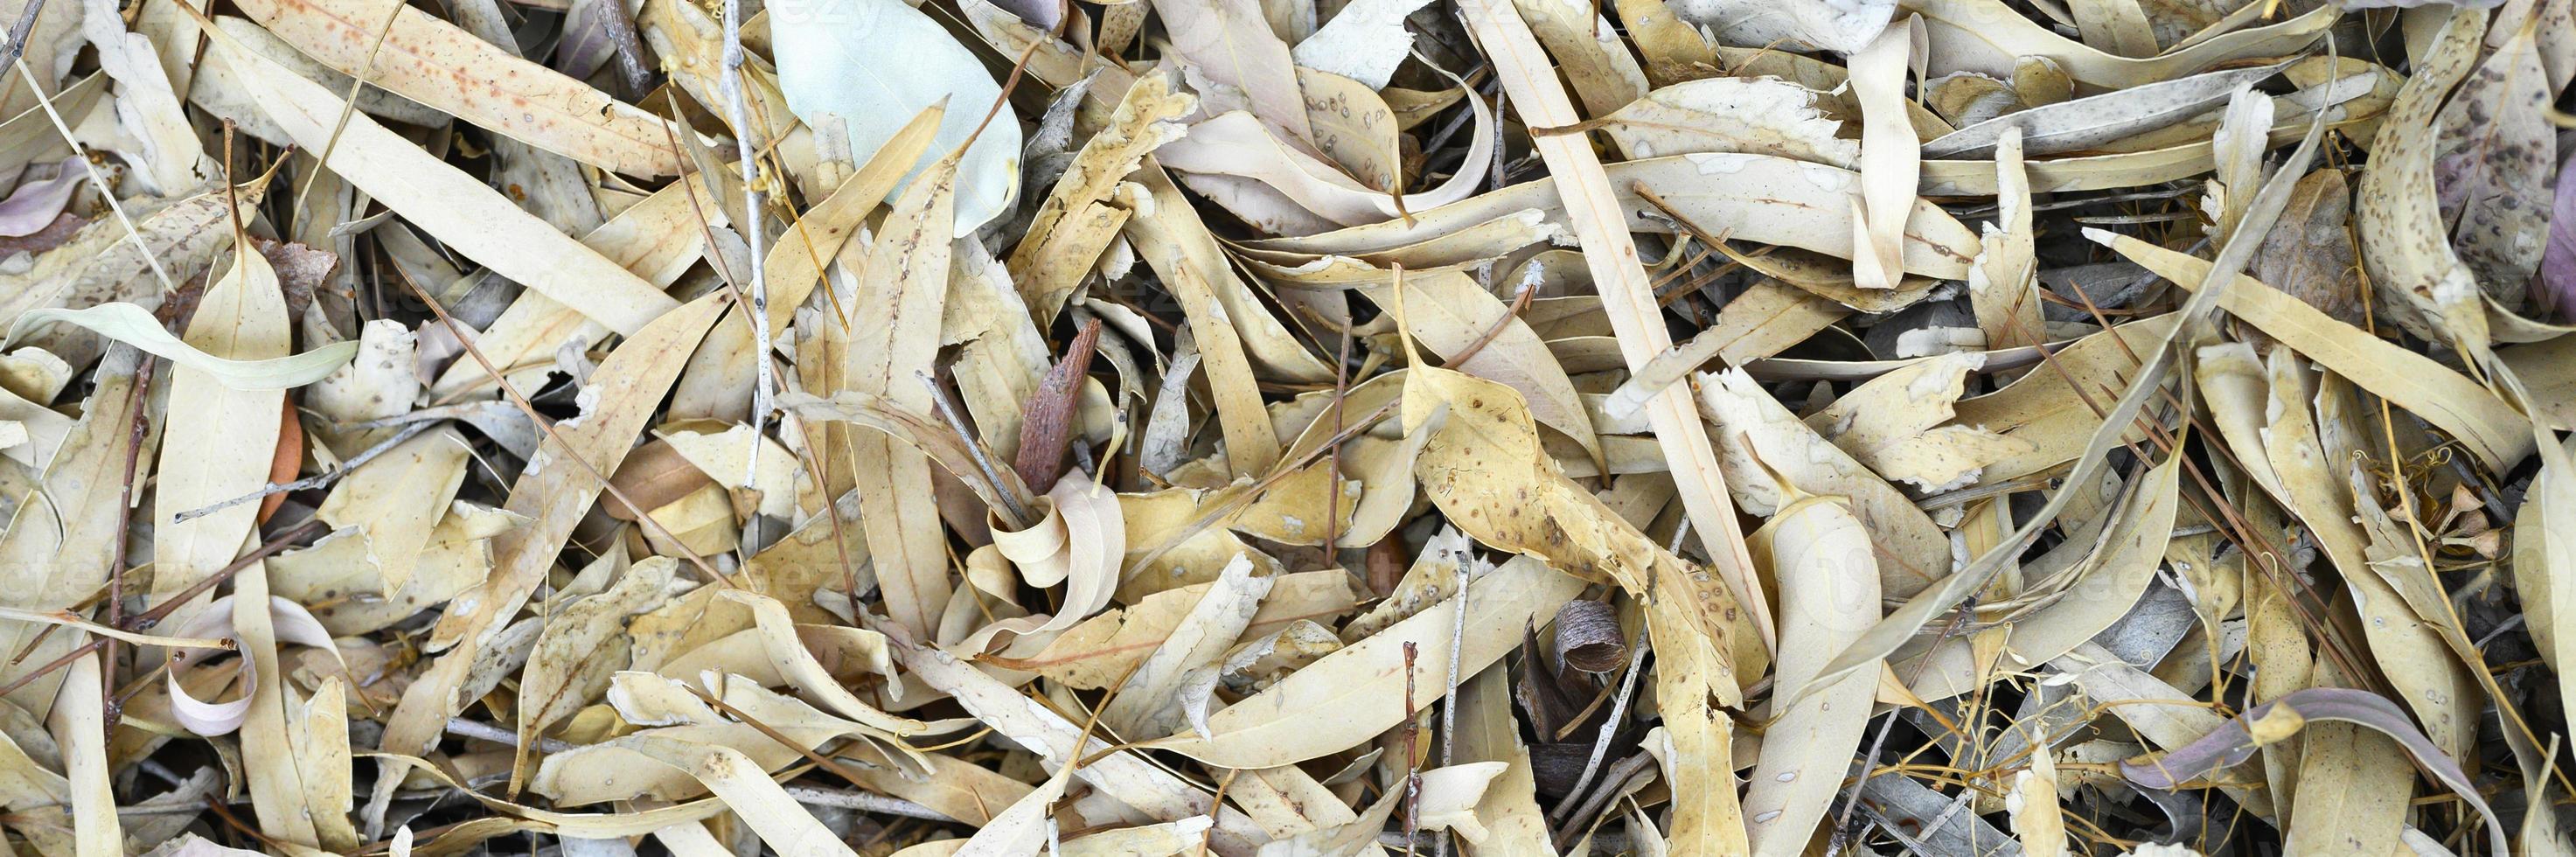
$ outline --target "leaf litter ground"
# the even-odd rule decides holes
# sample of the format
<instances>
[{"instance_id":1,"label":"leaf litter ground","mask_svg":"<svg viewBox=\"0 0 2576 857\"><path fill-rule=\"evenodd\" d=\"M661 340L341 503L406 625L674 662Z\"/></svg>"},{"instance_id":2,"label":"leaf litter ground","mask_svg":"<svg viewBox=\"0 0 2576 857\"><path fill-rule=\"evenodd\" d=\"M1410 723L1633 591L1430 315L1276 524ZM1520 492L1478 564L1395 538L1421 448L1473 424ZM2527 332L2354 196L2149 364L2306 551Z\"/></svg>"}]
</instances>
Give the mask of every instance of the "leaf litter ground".
<instances>
[{"instance_id":1,"label":"leaf litter ground","mask_svg":"<svg viewBox=\"0 0 2576 857\"><path fill-rule=\"evenodd\" d=\"M0 854L1548 855L2566 853L2576 609L2576 231L2576 3L2073 0L1085 0L233 1L0 0L10 31L0 101L0 773Z\"/></svg>"}]
</instances>

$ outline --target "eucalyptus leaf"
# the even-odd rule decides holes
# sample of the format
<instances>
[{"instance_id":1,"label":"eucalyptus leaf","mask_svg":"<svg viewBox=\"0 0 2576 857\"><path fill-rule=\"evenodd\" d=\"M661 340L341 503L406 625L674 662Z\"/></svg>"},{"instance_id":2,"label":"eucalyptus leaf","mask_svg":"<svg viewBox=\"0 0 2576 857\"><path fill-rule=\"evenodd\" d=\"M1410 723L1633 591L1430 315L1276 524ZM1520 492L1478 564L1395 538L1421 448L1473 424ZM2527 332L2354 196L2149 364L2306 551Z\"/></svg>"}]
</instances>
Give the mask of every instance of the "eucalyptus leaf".
<instances>
[{"instance_id":1,"label":"eucalyptus leaf","mask_svg":"<svg viewBox=\"0 0 2576 857\"><path fill-rule=\"evenodd\" d=\"M72 324L204 372L231 390L251 391L294 389L324 379L356 356L361 344L354 340L338 342L286 357L260 360L239 360L217 357L196 349L167 331L151 311L132 303L113 302L76 310L52 308L29 311L17 319L6 338L13 343L29 330L57 322Z\"/></svg>"},{"instance_id":2,"label":"eucalyptus leaf","mask_svg":"<svg viewBox=\"0 0 2576 857\"><path fill-rule=\"evenodd\" d=\"M2006 129L2021 128L2025 155L2036 156L2090 148L2191 117L2224 104L2235 89L2270 78L2288 66L2287 62L2256 68L2211 72L2047 105L2005 115L1964 127L1923 144L1922 155L1937 158L1982 157L1991 155Z\"/></svg>"},{"instance_id":3,"label":"eucalyptus leaf","mask_svg":"<svg viewBox=\"0 0 2576 857\"><path fill-rule=\"evenodd\" d=\"M1010 209L1018 193L1022 132L1008 104L987 123L988 113L1002 101L1002 90L980 60L927 14L898 0L780 0L768 5L779 86L793 114L811 126L836 118L846 124L849 150L862 159L889 141L915 115L936 104L948 107L929 150L887 196L894 198L936 160L965 146L955 188L955 235L962 238Z\"/></svg>"}]
</instances>

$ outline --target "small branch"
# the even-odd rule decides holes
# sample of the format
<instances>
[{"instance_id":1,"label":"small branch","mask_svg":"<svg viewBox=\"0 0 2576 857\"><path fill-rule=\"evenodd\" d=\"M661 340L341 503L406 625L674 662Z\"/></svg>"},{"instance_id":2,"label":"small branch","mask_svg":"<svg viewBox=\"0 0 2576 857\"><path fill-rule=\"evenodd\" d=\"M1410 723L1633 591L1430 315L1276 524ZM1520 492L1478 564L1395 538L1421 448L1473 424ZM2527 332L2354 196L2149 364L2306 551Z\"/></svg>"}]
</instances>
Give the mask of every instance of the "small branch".
<instances>
[{"instance_id":1,"label":"small branch","mask_svg":"<svg viewBox=\"0 0 2576 857\"><path fill-rule=\"evenodd\" d=\"M993 487L995 495L1002 498L1015 528L1024 527L1035 523L1027 508L1003 480L981 444L967 428L954 403L946 393L928 373L916 371L916 377L928 388L940 414L962 442L983 475Z\"/></svg>"},{"instance_id":2,"label":"small branch","mask_svg":"<svg viewBox=\"0 0 2576 857\"><path fill-rule=\"evenodd\" d=\"M1405 673L1404 708L1406 715L1404 728L1405 776L1405 820L1406 856L1412 857L1416 852L1413 844L1419 833L1419 808L1421 773L1417 762L1419 721L1418 710L1415 705L1415 662L1418 648L1414 642L1406 641L1402 649Z\"/></svg>"},{"instance_id":3,"label":"small branch","mask_svg":"<svg viewBox=\"0 0 2576 857\"><path fill-rule=\"evenodd\" d=\"M598 0L603 30L611 42L622 79L631 93L640 96L650 92L651 74L643 63L643 48L630 11L622 0Z\"/></svg>"},{"instance_id":4,"label":"small branch","mask_svg":"<svg viewBox=\"0 0 2576 857\"><path fill-rule=\"evenodd\" d=\"M1553 814L1555 822L1564 823L1582 800L1585 791L1598 774L1618 725L1633 694L1644 656L1650 648L1648 635L1639 632L1631 642L1631 658L1608 716L1598 731L1583 774Z\"/></svg>"},{"instance_id":5,"label":"small branch","mask_svg":"<svg viewBox=\"0 0 2576 857\"><path fill-rule=\"evenodd\" d=\"M443 729L449 734L515 748L519 746L518 736L513 732L496 726L462 718L450 718ZM548 754L566 752L584 746L557 739L539 736L536 749Z\"/></svg>"},{"instance_id":6,"label":"small branch","mask_svg":"<svg viewBox=\"0 0 2576 857\"><path fill-rule=\"evenodd\" d=\"M328 487L349 473L432 427L434 422L423 421L410 424L395 435L365 450L331 471L288 483L271 483L253 492L174 515L173 523L183 523L234 506L255 501L279 493Z\"/></svg>"},{"instance_id":7,"label":"small branch","mask_svg":"<svg viewBox=\"0 0 2576 857\"><path fill-rule=\"evenodd\" d=\"M128 439L119 496L117 534L129 532L132 520L140 454L149 434L147 397L157 362L147 357L138 356L135 374L130 386L126 407L130 415ZM128 559L128 539L117 538L114 545L108 571L106 602L106 625L120 628L124 620L124 573ZM109 645L102 660L105 671L104 689L118 686L119 653ZM103 726L111 735L121 719L122 705L109 693L104 709Z\"/></svg>"},{"instance_id":8,"label":"small branch","mask_svg":"<svg viewBox=\"0 0 2576 857\"><path fill-rule=\"evenodd\" d=\"M740 71L746 60L740 32L740 0L725 0L722 9L723 50L720 82L730 122L734 127L739 147L744 216L741 226L747 245L751 271L751 320L756 344L756 376L752 420L755 439L764 431L766 420L773 409L777 382L769 357L771 349L764 247L765 236L761 221L761 194L758 188L757 154L761 147L754 144ZM754 443L748 456L740 488L754 488L762 444Z\"/></svg>"},{"instance_id":9,"label":"small branch","mask_svg":"<svg viewBox=\"0 0 2576 857\"><path fill-rule=\"evenodd\" d=\"M15 67L31 37L33 27L45 5L45 0L30 0L9 32L5 60L0 62L0 79L4 79L8 68ZM37 81L30 75L28 82L31 87L38 86Z\"/></svg>"},{"instance_id":10,"label":"small branch","mask_svg":"<svg viewBox=\"0 0 2576 857\"><path fill-rule=\"evenodd\" d=\"M803 786L786 786L785 790L787 794L801 804L857 810L863 812L945 822L957 821L931 808L911 801L866 792L835 790Z\"/></svg>"},{"instance_id":11,"label":"small branch","mask_svg":"<svg viewBox=\"0 0 2576 857\"><path fill-rule=\"evenodd\" d=\"M1456 551L1455 555L1458 575L1457 602L1444 695L1442 699L1440 765L1446 767L1452 764L1456 723L1457 700L1468 613L1471 571L1475 560L1467 551ZM1450 836L1436 835L1436 855L1447 857L1450 851ZM1414 850L1408 842L1408 852Z\"/></svg>"},{"instance_id":12,"label":"small branch","mask_svg":"<svg viewBox=\"0 0 2576 857\"><path fill-rule=\"evenodd\" d=\"M177 609L248 567L282 550L320 525L319 519L310 519L282 533L260 547L124 623L122 630L138 632L152 628ZM0 696L4 696L47 674L67 666L81 657L104 648L111 638L96 636L89 641L0 687Z\"/></svg>"},{"instance_id":13,"label":"small branch","mask_svg":"<svg viewBox=\"0 0 2576 857\"><path fill-rule=\"evenodd\" d=\"M64 141L68 143L102 198L125 231L127 237L168 294L178 293L178 286L161 264L157 253L150 248L107 180L91 157L91 150L77 139L50 97L40 88L33 87L34 73L24 62L18 36L13 34L9 65L31 81L31 89L39 105ZM40 0L31 3L21 22L31 26L34 14L41 6Z\"/></svg>"}]
</instances>

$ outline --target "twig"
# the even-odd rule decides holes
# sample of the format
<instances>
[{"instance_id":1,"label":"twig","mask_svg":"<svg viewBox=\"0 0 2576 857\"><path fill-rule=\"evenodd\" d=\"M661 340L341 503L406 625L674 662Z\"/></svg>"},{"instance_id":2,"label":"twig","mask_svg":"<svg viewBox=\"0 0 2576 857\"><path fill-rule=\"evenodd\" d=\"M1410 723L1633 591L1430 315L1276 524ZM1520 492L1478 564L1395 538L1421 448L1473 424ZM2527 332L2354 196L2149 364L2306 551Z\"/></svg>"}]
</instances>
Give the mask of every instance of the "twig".
<instances>
[{"instance_id":1,"label":"twig","mask_svg":"<svg viewBox=\"0 0 2576 857\"><path fill-rule=\"evenodd\" d=\"M1221 810L1226 793L1237 776L1241 773L1241 769L1230 769L1218 783L1211 801L1211 819L1217 810ZM1203 831L1197 848L1196 857L1208 857L1215 826L1212 824Z\"/></svg>"},{"instance_id":2,"label":"twig","mask_svg":"<svg viewBox=\"0 0 2576 857\"><path fill-rule=\"evenodd\" d=\"M1623 785L1644 774L1645 770L1654 764L1653 755L1638 751L1610 766L1609 773L1572 817L1596 822L1611 800L1623 790ZM1556 834L1555 839L1560 848L1570 845L1578 828L1570 826Z\"/></svg>"},{"instance_id":3,"label":"twig","mask_svg":"<svg viewBox=\"0 0 2576 857\"><path fill-rule=\"evenodd\" d=\"M87 174L141 256L167 294L175 294L179 288L144 240L139 230L90 156L90 150L77 139L49 96L31 85L39 106L54 126L61 137L73 150ZM26 67L23 57L13 56L11 65L32 82L35 74ZM39 2L30 2L30 14L38 7Z\"/></svg>"},{"instance_id":4,"label":"twig","mask_svg":"<svg viewBox=\"0 0 2576 857\"><path fill-rule=\"evenodd\" d=\"M928 388L940 414L957 435L984 476L993 487L995 494L1003 499L1015 527L1024 527L1034 522L1027 508L1003 480L979 441L968 430L955 405L947 394L928 373L916 370L916 377Z\"/></svg>"},{"instance_id":5,"label":"twig","mask_svg":"<svg viewBox=\"0 0 2576 857\"><path fill-rule=\"evenodd\" d=\"M161 603L128 620L122 630L139 632L152 628L177 609L248 567L281 550L322 523L317 519L308 519L274 538L260 547L173 595ZM81 657L104 648L109 638L99 636L0 687L1 697L45 675L67 666Z\"/></svg>"},{"instance_id":6,"label":"twig","mask_svg":"<svg viewBox=\"0 0 2576 857\"><path fill-rule=\"evenodd\" d=\"M230 507L258 500L274 494L327 487L356 469L370 462L396 446L417 436L436 424L430 420L410 423L393 436L365 450L328 472L287 483L272 483L249 493L175 515L172 522L181 523Z\"/></svg>"},{"instance_id":7,"label":"twig","mask_svg":"<svg viewBox=\"0 0 2576 857\"><path fill-rule=\"evenodd\" d=\"M797 741L756 719L720 698L697 686L687 686L688 691L717 710L754 729L783 747L794 750L811 762L853 783L862 780L858 773L832 758L801 742Z\"/></svg>"},{"instance_id":8,"label":"twig","mask_svg":"<svg viewBox=\"0 0 2576 857\"><path fill-rule=\"evenodd\" d=\"M1351 336L1350 324L1340 325L1339 348L1335 365L1335 382L1332 412L1335 435L1339 436L1345 430L1346 400L1348 389L1348 365ZM1326 552L1335 551L1340 535L1338 530L1340 490L1327 491L1328 512L1325 522L1326 531L1324 545ZM1341 444L1338 440L1329 446L1329 473L1340 474Z\"/></svg>"},{"instance_id":9,"label":"twig","mask_svg":"<svg viewBox=\"0 0 2576 857\"><path fill-rule=\"evenodd\" d=\"M1415 704L1415 684L1417 645L1414 641L1405 641L1402 648L1405 678L1404 699L1405 723L1404 735L1406 807L1405 816L1406 855L1410 857L1415 854L1414 842L1419 830L1419 804L1421 781L1417 750L1419 726L1418 710Z\"/></svg>"},{"instance_id":10,"label":"twig","mask_svg":"<svg viewBox=\"0 0 2576 857\"><path fill-rule=\"evenodd\" d=\"M1459 369L1491 343L1524 312L1534 296L1535 287L1525 279L1516 290L1516 294L1505 314L1465 348L1459 351L1447 361L1447 368Z\"/></svg>"},{"instance_id":11,"label":"twig","mask_svg":"<svg viewBox=\"0 0 2576 857\"><path fill-rule=\"evenodd\" d=\"M45 0L29 0L18 19L9 30L5 62L0 62L0 67L16 67L31 36L32 29L45 5ZM27 79L32 90L37 87L36 79L30 74ZM0 80L5 80L6 68L0 68ZM6 89L0 89L0 95L5 95Z\"/></svg>"},{"instance_id":12,"label":"twig","mask_svg":"<svg viewBox=\"0 0 2576 857\"><path fill-rule=\"evenodd\" d=\"M140 632L151 629L186 603L208 592L244 569L287 548L292 542L322 527L324 522L316 518L306 520L272 538L253 551L235 560L130 620L127 630Z\"/></svg>"},{"instance_id":13,"label":"twig","mask_svg":"<svg viewBox=\"0 0 2576 857\"><path fill-rule=\"evenodd\" d=\"M1851 816L1859 801L1862 788L1873 776L1871 772L1901 711L1892 709L1882 721L1867 753L1859 761L1863 770L1852 787L1833 823L1825 853L1827 857L1834 857L1845 844ZM1937 649L1964 626L1975 611L1976 598L1972 595L1960 605L1958 611L1935 636L1931 648ZM1909 682L1918 681L1930 662L1926 659L1916 664Z\"/></svg>"},{"instance_id":14,"label":"twig","mask_svg":"<svg viewBox=\"0 0 2576 857\"><path fill-rule=\"evenodd\" d=\"M292 210L303 211L307 199L321 172L330 169L330 158L349 122L357 111L356 103L363 87L369 83L375 68L376 58L399 16L409 6L405 0L393 0L383 24L377 29L366 58L359 70L353 75L341 110L322 150L318 153L315 170L307 174L303 186L297 191Z\"/></svg>"},{"instance_id":15,"label":"twig","mask_svg":"<svg viewBox=\"0 0 2576 857\"><path fill-rule=\"evenodd\" d=\"M283 852L287 850L285 844L264 833L254 825L246 823L233 813L218 796L208 795L203 799L208 809L212 811L229 827L240 833L258 841L270 849Z\"/></svg>"},{"instance_id":16,"label":"twig","mask_svg":"<svg viewBox=\"0 0 2576 857\"><path fill-rule=\"evenodd\" d=\"M1552 815L1555 822L1561 824L1571 817L1572 811L1580 803L1586 789L1599 773L1599 769L1627 705L1633 694L1643 659L1650 647L1650 638L1642 632L1635 635L1631 645L1631 660L1623 676L1619 692L1614 698L1610 712L1597 734L1583 774Z\"/></svg>"},{"instance_id":17,"label":"twig","mask_svg":"<svg viewBox=\"0 0 2576 857\"><path fill-rule=\"evenodd\" d=\"M147 356L140 356L126 406L130 414L128 443L119 494L117 534L128 533L132 520L140 453L148 434L147 409L144 405L157 363ZM109 627L120 627L124 620L124 571L128 558L128 539L115 538L108 570L106 616ZM103 725L111 734L121 720L121 706L106 689L117 687L117 653L112 639L104 649L102 688L110 697L104 705Z\"/></svg>"},{"instance_id":18,"label":"twig","mask_svg":"<svg viewBox=\"0 0 2576 857\"><path fill-rule=\"evenodd\" d=\"M1441 763L1443 767L1450 765L1453 757L1457 694L1460 681L1461 663L1470 595L1470 566L1475 560L1465 552L1459 551L1457 606L1443 702L1441 733Z\"/></svg>"},{"instance_id":19,"label":"twig","mask_svg":"<svg viewBox=\"0 0 2576 857\"><path fill-rule=\"evenodd\" d=\"M514 732L492 725L459 717L448 719L445 725L446 733L516 748L520 743ZM584 746L559 739L540 736L537 740L538 749L548 754L565 752Z\"/></svg>"},{"instance_id":20,"label":"twig","mask_svg":"<svg viewBox=\"0 0 2576 857\"><path fill-rule=\"evenodd\" d=\"M643 48L632 17L623 0L599 0L594 8L600 9L602 28L612 45L622 78L630 94L639 95L647 93L652 77L642 62Z\"/></svg>"},{"instance_id":21,"label":"twig","mask_svg":"<svg viewBox=\"0 0 2576 857\"><path fill-rule=\"evenodd\" d=\"M1442 700L1440 763L1443 768L1451 765L1453 759L1457 701L1460 680L1461 662L1467 623L1473 557L1463 550L1456 553L1458 581L1457 603L1444 696ZM1450 850L1450 837L1442 833L1435 838L1437 856L1446 857Z\"/></svg>"},{"instance_id":22,"label":"twig","mask_svg":"<svg viewBox=\"0 0 2576 857\"><path fill-rule=\"evenodd\" d=\"M579 466L601 485L602 491L637 514L638 523L678 548L686 560L709 579L730 586L739 586L731 577L720 573L661 524L646 508L632 499L568 440L562 436L557 426L545 419L526 398L507 382L503 374L479 348L443 305L397 267L396 276L424 304L429 307L440 321L501 390L542 431L542 439L552 439L563 451L563 456Z\"/></svg>"},{"instance_id":23,"label":"twig","mask_svg":"<svg viewBox=\"0 0 2576 857\"><path fill-rule=\"evenodd\" d=\"M903 799L865 792L836 790L804 786L785 786L786 793L801 804L851 809L865 812L943 822L958 821L927 806Z\"/></svg>"},{"instance_id":24,"label":"twig","mask_svg":"<svg viewBox=\"0 0 2576 857\"><path fill-rule=\"evenodd\" d=\"M751 270L751 318L756 344L756 377L752 419L753 437L760 437L774 404L776 377L768 357L771 351L765 259L757 162L740 74L746 59L740 32L740 0L724 0L722 11L723 48L720 87L725 98L728 118L736 131L745 217L740 225L746 240ZM754 443L747 458L741 488L754 488L762 445Z\"/></svg>"}]
</instances>

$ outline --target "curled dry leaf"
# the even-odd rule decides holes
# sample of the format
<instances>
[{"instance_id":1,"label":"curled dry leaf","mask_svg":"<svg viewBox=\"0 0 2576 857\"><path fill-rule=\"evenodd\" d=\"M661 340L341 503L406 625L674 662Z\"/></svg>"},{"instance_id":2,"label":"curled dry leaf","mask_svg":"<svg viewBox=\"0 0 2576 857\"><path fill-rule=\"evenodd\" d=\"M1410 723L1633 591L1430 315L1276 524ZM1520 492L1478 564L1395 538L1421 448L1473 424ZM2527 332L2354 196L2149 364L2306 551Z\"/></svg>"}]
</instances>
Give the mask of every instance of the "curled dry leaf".
<instances>
[{"instance_id":1,"label":"curled dry leaf","mask_svg":"<svg viewBox=\"0 0 2576 857\"><path fill-rule=\"evenodd\" d=\"M1474 137L1462 169L1428 192L1394 195L1350 177L1337 165L1303 151L1250 112L1231 111L1192 125L1186 135L1157 149L1159 161L1176 170L1249 179L1331 224L1350 226L1376 223L1463 200L1480 187L1498 134L1490 112L1479 100L1467 99L1475 118Z\"/></svg>"},{"instance_id":2,"label":"curled dry leaf","mask_svg":"<svg viewBox=\"0 0 2576 857\"><path fill-rule=\"evenodd\" d=\"M1901 26L1888 27L1850 55L1851 74L1848 83L1862 115L1862 148L1859 160L1860 186L1852 207L1854 284L1862 289L1896 289L1903 267L1904 239L1920 168L1920 158L1903 103L1903 85L1920 32L1919 18L1907 17Z\"/></svg>"},{"instance_id":3,"label":"curled dry leaf","mask_svg":"<svg viewBox=\"0 0 2576 857\"><path fill-rule=\"evenodd\" d=\"M980 653L997 634L1007 632L1025 641L1015 641L1014 651L1051 643L1061 633L1106 608L1115 594L1127 546L1128 530L1118 496L1079 473L1068 474L1031 510L1045 516L1029 528L1012 530L997 526L991 530L994 547L1010 562L1022 581L1039 588L1065 584L1063 603L1051 614L995 621L957 645L966 653Z\"/></svg>"},{"instance_id":4,"label":"curled dry leaf","mask_svg":"<svg viewBox=\"0 0 2576 857\"><path fill-rule=\"evenodd\" d=\"M171 696L172 714L180 725L201 736L226 735L240 728L249 713L262 678L255 660L245 654L236 665L239 698L227 703L202 702L182 687L181 676L192 665L207 659L203 648L181 653L171 659L166 684ZM299 604L272 595L267 609L278 639L338 652L328 631ZM235 638L231 595L206 603L179 630L187 637Z\"/></svg>"}]
</instances>

